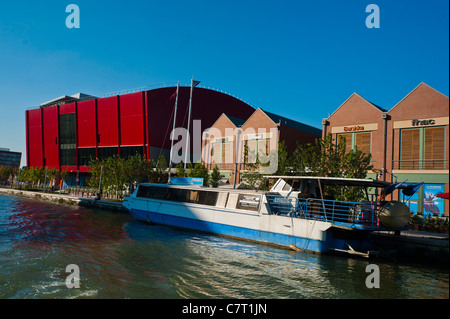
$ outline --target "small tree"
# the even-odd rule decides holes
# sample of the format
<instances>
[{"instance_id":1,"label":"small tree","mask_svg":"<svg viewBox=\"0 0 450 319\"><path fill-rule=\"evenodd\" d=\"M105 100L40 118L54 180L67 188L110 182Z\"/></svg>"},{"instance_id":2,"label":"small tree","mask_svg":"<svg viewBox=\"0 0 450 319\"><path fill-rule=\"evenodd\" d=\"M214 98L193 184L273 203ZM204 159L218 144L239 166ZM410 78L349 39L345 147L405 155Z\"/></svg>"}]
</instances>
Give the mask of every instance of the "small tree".
<instances>
[{"instance_id":1,"label":"small tree","mask_svg":"<svg viewBox=\"0 0 450 319\"><path fill-rule=\"evenodd\" d=\"M158 159L156 166L152 171L150 178L151 182L158 183L166 183L168 178L167 167L168 169L168 163L163 154L161 154Z\"/></svg>"},{"instance_id":2,"label":"small tree","mask_svg":"<svg viewBox=\"0 0 450 319\"><path fill-rule=\"evenodd\" d=\"M218 187L220 179L221 179L221 175L219 170L217 166L215 166L212 171L211 175L211 179L210 182L211 187Z\"/></svg>"},{"instance_id":3,"label":"small tree","mask_svg":"<svg viewBox=\"0 0 450 319\"><path fill-rule=\"evenodd\" d=\"M247 171L242 173L242 177L244 181L244 186L245 188L256 189L261 184L262 176L259 171L259 160L255 153L256 158L254 163L250 162L249 159L249 150L247 145L244 145L244 163L246 170Z\"/></svg>"},{"instance_id":4,"label":"small tree","mask_svg":"<svg viewBox=\"0 0 450 319\"><path fill-rule=\"evenodd\" d=\"M185 177L186 175L186 169L185 171L184 166L182 162L180 162L180 163L176 165L176 173L177 177Z\"/></svg>"}]
</instances>

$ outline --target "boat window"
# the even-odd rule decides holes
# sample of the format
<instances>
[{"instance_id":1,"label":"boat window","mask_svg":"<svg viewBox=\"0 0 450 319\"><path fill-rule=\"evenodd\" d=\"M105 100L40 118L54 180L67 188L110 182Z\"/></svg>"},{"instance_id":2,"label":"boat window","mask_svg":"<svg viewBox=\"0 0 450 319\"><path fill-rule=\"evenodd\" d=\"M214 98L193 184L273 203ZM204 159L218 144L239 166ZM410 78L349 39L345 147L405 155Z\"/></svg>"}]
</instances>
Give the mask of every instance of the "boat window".
<instances>
[{"instance_id":1,"label":"boat window","mask_svg":"<svg viewBox=\"0 0 450 319\"><path fill-rule=\"evenodd\" d=\"M198 202L198 198L199 192L197 191L191 190L189 194L188 200L189 198L188 202L192 203L196 203Z\"/></svg>"},{"instance_id":2,"label":"boat window","mask_svg":"<svg viewBox=\"0 0 450 319\"><path fill-rule=\"evenodd\" d=\"M137 196L138 197L148 198L161 199L165 199L167 195L167 189L162 187L158 187L146 186L140 185L138 189Z\"/></svg>"},{"instance_id":3,"label":"boat window","mask_svg":"<svg viewBox=\"0 0 450 319\"><path fill-rule=\"evenodd\" d=\"M289 191L291 190L292 180L287 180L285 185L284 186L282 190L285 191Z\"/></svg>"},{"instance_id":4,"label":"boat window","mask_svg":"<svg viewBox=\"0 0 450 319\"><path fill-rule=\"evenodd\" d=\"M206 205L215 206L217 201L218 195L218 193L216 192L207 192L206 202L205 203Z\"/></svg>"},{"instance_id":5,"label":"boat window","mask_svg":"<svg viewBox=\"0 0 450 319\"><path fill-rule=\"evenodd\" d=\"M292 186L293 191L298 191L300 190L301 182L300 180L294 180Z\"/></svg>"},{"instance_id":6,"label":"boat window","mask_svg":"<svg viewBox=\"0 0 450 319\"><path fill-rule=\"evenodd\" d=\"M145 198L160 199L171 201L190 203L194 203L212 206L215 206L218 198L218 192L210 191L201 191L191 190L172 188L166 188L162 187L148 186L140 185L137 192L137 197Z\"/></svg>"},{"instance_id":7,"label":"boat window","mask_svg":"<svg viewBox=\"0 0 450 319\"><path fill-rule=\"evenodd\" d=\"M167 196L165 199L172 201L183 202L187 202L188 200L189 190L181 189L177 189L173 188L175 189L168 189Z\"/></svg>"},{"instance_id":8,"label":"boat window","mask_svg":"<svg viewBox=\"0 0 450 319\"><path fill-rule=\"evenodd\" d=\"M205 191L199 191L198 197L198 201L195 203L206 205L215 206L217 200L218 194L217 192Z\"/></svg>"}]
</instances>

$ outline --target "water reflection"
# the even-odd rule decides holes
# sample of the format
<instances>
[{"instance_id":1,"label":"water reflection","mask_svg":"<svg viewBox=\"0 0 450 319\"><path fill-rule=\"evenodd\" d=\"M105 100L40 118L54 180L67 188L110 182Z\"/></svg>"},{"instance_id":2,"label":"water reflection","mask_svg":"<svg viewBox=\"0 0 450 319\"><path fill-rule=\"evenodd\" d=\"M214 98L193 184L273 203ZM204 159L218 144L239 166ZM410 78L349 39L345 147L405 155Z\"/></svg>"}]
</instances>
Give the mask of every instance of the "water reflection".
<instances>
[{"instance_id":1,"label":"water reflection","mask_svg":"<svg viewBox=\"0 0 450 319\"><path fill-rule=\"evenodd\" d=\"M379 263L381 278L381 289L367 289L365 285L367 260L326 256L295 252L262 245L199 233L183 231L163 226L152 226L136 221L127 214L79 208L0 195L0 298L245 298L288 298L292 299L315 298L448 298L448 273L420 266ZM72 263L80 266L81 289L67 289L65 267Z\"/></svg>"}]
</instances>

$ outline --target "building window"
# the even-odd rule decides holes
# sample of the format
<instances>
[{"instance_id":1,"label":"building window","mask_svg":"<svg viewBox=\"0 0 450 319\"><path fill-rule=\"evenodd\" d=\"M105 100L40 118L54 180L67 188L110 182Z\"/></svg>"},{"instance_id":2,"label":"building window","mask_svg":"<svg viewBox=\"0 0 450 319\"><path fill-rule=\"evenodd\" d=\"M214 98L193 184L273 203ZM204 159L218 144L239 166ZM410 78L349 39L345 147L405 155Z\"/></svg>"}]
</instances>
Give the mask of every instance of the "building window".
<instances>
[{"instance_id":1,"label":"building window","mask_svg":"<svg viewBox=\"0 0 450 319\"><path fill-rule=\"evenodd\" d=\"M425 128L424 131L425 140L424 141L424 169L445 169L445 127L434 127L432 128Z\"/></svg>"},{"instance_id":2,"label":"building window","mask_svg":"<svg viewBox=\"0 0 450 319\"><path fill-rule=\"evenodd\" d=\"M220 142L211 143L211 152L212 168L217 167L222 170L229 170L233 168L234 161L234 157L233 142L226 141L225 139Z\"/></svg>"},{"instance_id":3,"label":"building window","mask_svg":"<svg viewBox=\"0 0 450 319\"><path fill-rule=\"evenodd\" d=\"M361 132L359 133L353 133L339 134L338 136L338 140L342 138L344 138L346 147L345 148L346 153L350 152L352 150L356 150L356 149L361 151L365 154L367 155L371 154L371 147L372 133L370 132Z\"/></svg>"},{"instance_id":4,"label":"building window","mask_svg":"<svg viewBox=\"0 0 450 319\"><path fill-rule=\"evenodd\" d=\"M401 129L400 142L400 159L398 168L404 170L436 170L448 168L448 164L445 159L445 127L426 127L428 128L405 129Z\"/></svg>"},{"instance_id":5,"label":"building window","mask_svg":"<svg viewBox=\"0 0 450 319\"><path fill-rule=\"evenodd\" d=\"M98 150L98 158L99 160L106 159L115 155L118 155L118 147L99 147Z\"/></svg>"},{"instance_id":6,"label":"building window","mask_svg":"<svg viewBox=\"0 0 450 319\"><path fill-rule=\"evenodd\" d=\"M400 161L399 168L407 170L415 169L419 169L420 157L420 129L405 129L401 131Z\"/></svg>"},{"instance_id":7,"label":"building window","mask_svg":"<svg viewBox=\"0 0 450 319\"><path fill-rule=\"evenodd\" d=\"M243 162L246 164L253 164L258 162L261 163L266 163L268 158L270 154L270 139L266 138L259 138L255 139L250 139L245 141L244 148L243 157L244 155Z\"/></svg>"},{"instance_id":8,"label":"building window","mask_svg":"<svg viewBox=\"0 0 450 319\"><path fill-rule=\"evenodd\" d=\"M78 148L78 154L79 162L79 166L89 166L89 162L96 159L96 149L94 148Z\"/></svg>"},{"instance_id":9,"label":"building window","mask_svg":"<svg viewBox=\"0 0 450 319\"><path fill-rule=\"evenodd\" d=\"M61 166L76 166L76 150L75 148L72 148L68 149L62 149L60 150L60 154Z\"/></svg>"},{"instance_id":10,"label":"building window","mask_svg":"<svg viewBox=\"0 0 450 319\"><path fill-rule=\"evenodd\" d=\"M120 154L121 158L127 159L132 156L138 155L143 156L143 146L128 146L126 147L120 147Z\"/></svg>"},{"instance_id":11,"label":"building window","mask_svg":"<svg viewBox=\"0 0 450 319\"><path fill-rule=\"evenodd\" d=\"M63 114L59 115L59 127L60 149L60 166L76 166L76 141L75 118L75 113L70 113L68 114Z\"/></svg>"}]
</instances>

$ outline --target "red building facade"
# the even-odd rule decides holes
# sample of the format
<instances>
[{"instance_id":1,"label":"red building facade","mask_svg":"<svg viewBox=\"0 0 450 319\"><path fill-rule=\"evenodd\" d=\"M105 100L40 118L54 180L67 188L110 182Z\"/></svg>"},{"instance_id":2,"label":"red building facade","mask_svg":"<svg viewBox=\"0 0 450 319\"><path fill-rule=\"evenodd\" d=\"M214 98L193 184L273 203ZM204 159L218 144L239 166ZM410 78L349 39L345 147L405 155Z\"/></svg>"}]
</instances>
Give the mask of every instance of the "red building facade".
<instances>
[{"instance_id":1,"label":"red building facade","mask_svg":"<svg viewBox=\"0 0 450 319\"><path fill-rule=\"evenodd\" d=\"M163 153L168 160L171 145L170 134L173 124L176 86L102 98L95 98L84 101L80 100L60 105L44 106L26 111L27 166L55 168L71 172L84 173L88 171L88 164L91 158L105 158L116 154L122 156L141 154L147 159L156 159ZM193 92L191 120L201 120L202 131L211 126L220 115L225 112L236 118L246 119L254 112L254 108L242 101L225 93L203 88L195 88ZM180 87L176 123L176 127L187 127L190 87ZM192 141L193 126L191 121L190 132Z\"/></svg>"}]
</instances>

